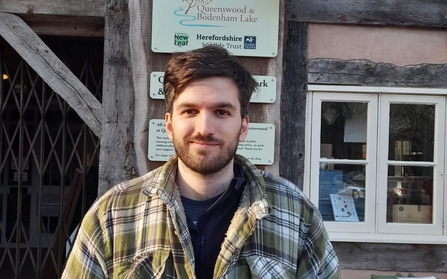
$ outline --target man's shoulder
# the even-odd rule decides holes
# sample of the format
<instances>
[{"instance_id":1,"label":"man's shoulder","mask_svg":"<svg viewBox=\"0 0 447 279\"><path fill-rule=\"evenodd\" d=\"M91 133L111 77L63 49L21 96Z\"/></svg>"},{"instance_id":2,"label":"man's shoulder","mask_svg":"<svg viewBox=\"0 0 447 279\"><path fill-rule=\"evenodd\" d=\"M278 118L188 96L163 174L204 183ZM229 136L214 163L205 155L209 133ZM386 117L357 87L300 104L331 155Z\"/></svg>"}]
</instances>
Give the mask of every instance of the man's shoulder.
<instances>
[{"instance_id":1,"label":"man's shoulder","mask_svg":"<svg viewBox=\"0 0 447 279\"><path fill-rule=\"evenodd\" d=\"M134 206L140 203L146 202L149 197L156 191L165 177L163 173L163 167L160 167L145 174L135 178L121 182L108 190L100 197L94 205L98 208L108 209L123 206Z\"/></svg>"},{"instance_id":2,"label":"man's shoulder","mask_svg":"<svg viewBox=\"0 0 447 279\"><path fill-rule=\"evenodd\" d=\"M133 178L129 180L124 181L114 186L105 193L105 195L110 195L112 196L126 194L134 194L142 191L153 183L160 179L161 172L160 174L161 168L156 169L151 171L138 177Z\"/></svg>"},{"instance_id":3,"label":"man's shoulder","mask_svg":"<svg viewBox=\"0 0 447 279\"><path fill-rule=\"evenodd\" d=\"M280 191L289 193L295 196L305 197L304 193L302 191L298 186L287 179L283 177L261 170L260 171L264 179L266 189L269 188L273 189L277 191Z\"/></svg>"},{"instance_id":4,"label":"man's shoulder","mask_svg":"<svg viewBox=\"0 0 447 279\"><path fill-rule=\"evenodd\" d=\"M309 199L297 185L286 179L280 176L269 173L261 170L260 171L264 178L265 184L265 191L269 200L272 206L276 207L281 208L288 211L297 213L300 215L310 214L309 217L311 217L315 211L318 211L317 207L312 203Z\"/></svg>"}]
</instances>

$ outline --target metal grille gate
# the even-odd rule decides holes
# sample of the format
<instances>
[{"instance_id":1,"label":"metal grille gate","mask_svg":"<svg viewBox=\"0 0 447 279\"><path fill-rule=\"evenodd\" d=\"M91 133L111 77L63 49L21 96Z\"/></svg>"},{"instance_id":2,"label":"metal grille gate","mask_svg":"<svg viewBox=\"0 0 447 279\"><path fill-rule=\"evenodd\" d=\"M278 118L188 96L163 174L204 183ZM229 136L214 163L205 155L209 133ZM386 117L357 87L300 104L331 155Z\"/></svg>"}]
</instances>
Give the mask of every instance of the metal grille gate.
<instances>
[{"instance_id":1,"label":"metal grille gate","mask_svg":"<svg viewBox=\"0 0 447 279\"><path fill-rule=\"evenodd\" d=\"M0 41L0 131L0 273L2 278L59 278L73 240L70 236L86 211L97 196L99 140L67 103L46 84L5 41ZM47 39L46 43L71 70L90 90L101 102L102 83L103 43L98 41Z\"/></svg>"}]
</instances>

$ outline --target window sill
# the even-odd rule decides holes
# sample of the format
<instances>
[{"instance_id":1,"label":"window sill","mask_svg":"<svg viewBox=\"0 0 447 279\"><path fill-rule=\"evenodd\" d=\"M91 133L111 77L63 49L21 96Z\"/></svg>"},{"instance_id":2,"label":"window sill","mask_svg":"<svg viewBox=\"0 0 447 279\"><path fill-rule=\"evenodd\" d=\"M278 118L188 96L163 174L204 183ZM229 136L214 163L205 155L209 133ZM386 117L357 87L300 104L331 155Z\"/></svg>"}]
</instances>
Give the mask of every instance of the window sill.
<instances>
[{"instance_id":1,"label":"window sill","mask_svg":"<svg viewBox=\"0 0 447 279\"><path fill-rule=\"evenodd\" d=\"M432 235L428 234L424 235L418 234L386 233L388 234L382 233L355 233L333 232L328 232L330 240L333 242L352 242L375 243L394 243L417 244L447 244L447 236L443 235Z\"/></svg>"}]
</instances>

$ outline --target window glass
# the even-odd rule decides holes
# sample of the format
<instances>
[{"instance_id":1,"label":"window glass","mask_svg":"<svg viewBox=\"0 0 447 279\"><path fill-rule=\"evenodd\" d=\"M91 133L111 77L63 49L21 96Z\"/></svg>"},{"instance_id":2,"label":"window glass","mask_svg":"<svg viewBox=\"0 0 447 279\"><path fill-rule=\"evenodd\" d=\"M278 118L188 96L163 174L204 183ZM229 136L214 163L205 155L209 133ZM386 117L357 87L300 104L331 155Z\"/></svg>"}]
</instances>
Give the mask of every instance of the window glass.
<instances>
[{"instance_id":1,"label":"window glass","mask_svg":"<svg viewBox=\"0 0 447 279\"><path fill-rule=\"evenodd\" d=\"M367 115L367 103L349 102L327 102L322 102L321 113L321 140L322 148L321 157L340 159L366 159Z\"/></svg>"},{"instance_id":2,"label":"window glass","mask_svg":"<svg viewBox=\"0 0 447 279\"><path fill-rule=\"evenodd\" d=\"M387 200L387 222L400 223L432 223L433 183L433 167L411 166L403 166L397 165L388 167Z\"/></svg>"},{"instance_id":3,"label":"window glass","mask_svg":"<svg viewBox=\"0 0 447 279\"><path fill-rule=\"evenodd\" d=\"M319 187L319 201L318 206L324 221L333 221L360 222L364 221L365 209L365 165L352 165L336 164L334 165L322 163L320 164Z\"/></svg>"},{"instance_id":4,"label":"window glass","mask_svg":"<svg viewBox=\"0 0 447 279\"><path fill-rule=\"evenodd\" d=\"M387 214L386 221L393 223L432 223L433 179L433 167L418 166L412 165L392 165L392 161L418 162L422 161L429 162L433 162L434 158L434 145L435 105L419 104L395 104L390 104L388 157L391 163L388 167L387 198Z\"/></svg>"},{"instance_id":5,"label":"window glass","mask_svg":"<svg viewBox=\"0 0 447 279\"><path fill-rule=\"evenodd\" d=\"M434 134L435 112L435 105L413 104L390 104L389 135L389 159L400 161L427 161L432 162L434 157Z\"/></svg>"},{"instance_id":6,"label":"window glass","mask_svg":"<svg viewBox=\"0 0 447 279\"><path fill-rule=\"evenodd\" d=\"M365 102L349 102L323 101L321 104L321 126L320 149L319 197L319 208L324 220L329 221L360 222L364 221L365 212L365 164L338 164L339 159L362 160L366 158L367 126L367 112L368 104ZM337 160L334 162L326 161L332 159Z\"/></svg>"}]
</instances>

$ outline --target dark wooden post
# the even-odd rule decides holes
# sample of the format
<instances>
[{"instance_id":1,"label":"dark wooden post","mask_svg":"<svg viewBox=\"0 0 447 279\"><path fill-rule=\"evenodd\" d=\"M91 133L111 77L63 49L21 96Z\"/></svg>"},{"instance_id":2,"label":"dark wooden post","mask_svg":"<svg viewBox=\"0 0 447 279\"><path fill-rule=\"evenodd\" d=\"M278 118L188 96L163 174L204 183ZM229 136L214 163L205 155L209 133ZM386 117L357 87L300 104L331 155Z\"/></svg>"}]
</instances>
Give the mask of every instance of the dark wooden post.
<instances>
[{"instance_id":1,"label":"dark wooden post","mask_svg":"<svg viewBox=\"0 0 447 279\"><path fill-rule=\"evenodd\" d=\"M131 178L134 167L135 155L133 146L132 135L134 104L134 92L129 61L129 17L127 1L124 0L106 1L105 22L104 57L103 114L101 145L100 158L98 195L102 194L116 184Z\"/></svg>"},{"instance_id":2,"label":"dark wooden post","mask_svg":"<svg viewBox=\"0 0 447 279\"><path fill-rule=\"evenodd\" d=\"M280 175L295 183L301 189L303 189L304 157L305 147L305 126L306 104L307 66L307 41L308 23L303 23L290 21L285 24L288 27L284 55L283 85L281 99L281 124L280 157L279 169Z\"/></svg>"}]
</instances>

